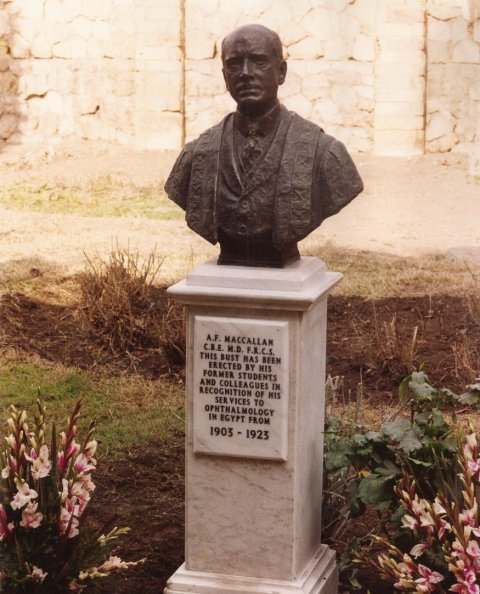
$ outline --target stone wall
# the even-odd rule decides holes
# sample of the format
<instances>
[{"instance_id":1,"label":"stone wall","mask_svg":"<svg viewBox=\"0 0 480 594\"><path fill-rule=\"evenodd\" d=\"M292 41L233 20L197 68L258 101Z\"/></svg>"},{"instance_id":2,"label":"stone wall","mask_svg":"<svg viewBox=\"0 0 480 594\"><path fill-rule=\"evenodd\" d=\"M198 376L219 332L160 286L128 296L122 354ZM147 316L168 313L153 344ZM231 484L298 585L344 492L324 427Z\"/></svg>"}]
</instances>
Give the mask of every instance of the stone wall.
<instances>
[{"instance_id":1,"label":"stone wall","mask_svg":"<svg viewBox=\"0 0 480 594\"><path fill-rule=\"evenodd\" d=\"M19 82L17 108L18 127L9 137L9 142L40 143L69 136L101 140L143 147L177 148L181 143L183 128L181 110L183 95L180 40L182 21L180 2L170 0L4 0L4 8L9 20L10 69ZM171 146L162 146L166 138Z\"/></svg>"},{"instance_id":2,"label":"stone wall","mask_svg":"<svg viewBox=\"0 0 480 594\"><path fill-rule=\"evenodd\" d=\"M17 129L19 118L16 107L18 84L18 79L11 70L12 62L9 55L8 40L11 32L9 15L5 9L3 0L0 0L0 143L12 137Z\"/></svg>"},{"instance_id":3,"label":"stone wall","mask_svg":"<svg viewBox=\"0 0 480 594\"><path fill-rule=\"evenodd\" d=\"M429 0L428 7L427 35L428 43L428 68L426 146L428 151L468 150L473 144L480 142L480 130L478 126L480 115L480 2L476 0L466 0L462 3L455 0Z\"/></svg>"},{"instance_id":4,"label":"stone wall","mask_svg":"<svg viewBox=\"0 0 480 594\"><path fill-rule=\"evenodd\" d=\"M280 32L290 71L280 93L285 105L319 124L346 143L351 149L386 154L419 154L425 151L472 150L480 136L476 130L480 100L480 49L479 0L238 0L227 2L220 0L0 0L0 139L24 143L49 143L65 137L97 139L143 148L178 148L234 108L221 76L220 44L224 34L241 24L258 21Z\"/></svg>"}]
</instances>

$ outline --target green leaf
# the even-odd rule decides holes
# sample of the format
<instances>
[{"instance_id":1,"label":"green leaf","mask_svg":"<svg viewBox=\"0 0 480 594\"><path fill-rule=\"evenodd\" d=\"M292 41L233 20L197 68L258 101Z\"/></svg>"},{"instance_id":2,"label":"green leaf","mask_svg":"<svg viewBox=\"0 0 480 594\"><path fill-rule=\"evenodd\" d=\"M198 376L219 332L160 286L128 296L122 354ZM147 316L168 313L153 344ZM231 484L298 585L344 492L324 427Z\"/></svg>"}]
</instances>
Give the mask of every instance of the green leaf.
<instances>
[{"instance_id":1,"label":"green leaf","mask_svg":"<svg viewBox=\"0 0 480 594\"><path fill-rule=\"evenodd\" d=\"M460 395L458 399L461 404L470 405L475 405L479 403L480 397L480 391L475 388L471 390ZM469 389L480 384L475 384L470 386L467 386Z\"/></svg>"},{"instance_id":2,"label":"green leaf","mask_svg":"<svg viewBox=\"0 0 480 594\"><path fill-rule=\"evenodd\" d=\"M407 401L408 397L409 389L408 391L410 381L412 380L412 376L408 374L402 381L399 386L399 400L400 404L404 404Z\"/></svg>"},{"instance_id":3,"label":"green leaf","mask_svg":"<svg viewBox=\"0 0 480 594\"><path fill-rule=\"evenodd\" d=\"M408 430L411 429L411 424L405 419L397 419L399 420L389 422L385 424L382 428L383 433L389 440L399 442L403 437Z\"/></svg>"},{"instance_id":4,"label":"green leaf","mask_svg":"<svg viewBox=\"0 0 480 594\"><path fill-rule=\"evenodd\" d=\"M437 437L444 437L450 432L450 428L443 415L439 409L433 408L434 409L416 415L414 422L415 426L419 428L420 432L425 435L426 434Z\"/></svg>"},{"instance_id":5,"label":"green leaf","mask_svg":"<svg viewBox=\"0 0 480 594\"><path fill-rule=\"evenodd\" d=\"M392 477L382 477L375 474L371 474L361 480L358 489L358 495L363 502L367 503L371 503L377 506L390 502L391 493L389 493L388 484L392 482Z\"/></svg>"},{"instance_id":6,"label":"green leaf","mask_svg":"<svg viewBox=\"0 0 480 594\"><path fill-rule=\"evenodd\" d=\"M433 466L433 462L424 461L411 457L409 457L408 460L415 465L420 466L426 467L428 468Z\"/></svg>"},{"instance_id":7,"label":"green leaf","mask_svg":"<svg viewBox=\"0 0 480 594\"><path fill-rule=\"evenodd\" d=\"M325 453L324 460L326 471L336 471L344 469L346 470L349 465L350 458L353 454L353 450L349 443L344 441L339 441L330 445L327 452Z\"/></svg>"},{"instance_id":8,"label":"green leaf","mask_svg":"<svg viewBox=\"0 0 480 594\"><path fill-rule=\"evenodd\" d=\"M440 393L445 401L450 401L450 402L458 398L458 396L451 390L447 388L441 388Z\"/></svg>"},{"instance_id":9,"label":"green leaf","mask_svg":"<svg viewBox=\"0 0 480 594\"><path fill-rule=\"evenodd\" d=\"M357 517L361 515L365 512L366 508L365 504L360 498L358 493L358 489L359 483L354 481L348 486L346 499L346 503L352 517Z\"/></svg>"},{"instance_id":10,"label":"green leaf","mask_svg":"<svg viewBox=\"0 0 480 594\"><path fill-rule=\"evenodd\" d=\"M413 452L422 448L422 443L415 433L413 429L409 429L402 438L399 442L399 446L404 452L408 454Z\"/></svg>"},{"instance_id":11,"label":"green leaf","mask_svg":"<svg viewBox=\"0 0 480 594\"><path fill-rule=\"evenodd\" d=\"M422 372L413 372L411 381L408 383L408 387L419 400L431 400L437 395L437 391L431 384L426 374Z\"/></svg>"},{"instance_id":12,"label":"green leaf","mask_svg":"<svg viewBox=\"0 0 480 594\"><path fill-rule=\"evenodd\" d=\"M399 467L390 460L384 460L383 466L378 466L380 467L375 468L374 473L380 476L386 477L393 478L400 475L401 471Z\"/></svg>"}]
</instances>

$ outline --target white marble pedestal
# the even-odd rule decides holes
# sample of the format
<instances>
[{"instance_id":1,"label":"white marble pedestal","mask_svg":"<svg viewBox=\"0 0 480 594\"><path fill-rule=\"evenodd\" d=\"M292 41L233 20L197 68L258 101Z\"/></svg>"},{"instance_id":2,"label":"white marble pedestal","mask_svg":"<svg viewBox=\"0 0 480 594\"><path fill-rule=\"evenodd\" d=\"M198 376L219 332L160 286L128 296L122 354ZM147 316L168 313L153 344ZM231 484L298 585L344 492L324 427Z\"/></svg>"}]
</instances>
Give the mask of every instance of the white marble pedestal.
<instances>
[{"instance_id":1,"label":"white marble pedestal","mask_svg":"<svg viewBox=\"0 0 480 594\"><path fill-rule=\"evenodd\" d=\"M327 295L341 279L341 273L326 272L324 263L317 259L305 257L284 269L217 266L214 260L197 267L182 281L169 289L169 293L179 302L187 305L187 401L186 474L186 561L168 581L166 594L189 592L196 594L285 593L336 594L338 580L334 553L320 541Z\"/></svg>"}]
</instances>

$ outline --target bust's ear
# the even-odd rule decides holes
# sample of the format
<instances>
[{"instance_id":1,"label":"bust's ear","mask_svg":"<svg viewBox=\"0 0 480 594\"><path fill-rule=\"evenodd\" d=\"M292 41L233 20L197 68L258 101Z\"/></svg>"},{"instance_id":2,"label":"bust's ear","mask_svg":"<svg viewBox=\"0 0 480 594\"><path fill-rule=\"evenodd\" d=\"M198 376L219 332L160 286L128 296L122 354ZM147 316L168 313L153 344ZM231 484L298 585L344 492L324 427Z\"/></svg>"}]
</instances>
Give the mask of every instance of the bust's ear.
<instances>
[{"instance_id":1,"label":"bust's ear","mask_svg":"<svg viewBox=\"0 0 480 594\"><path fill-rule=\"evenodd\" d=\"M226 77L224 68L222 68L222 73L226 86L228 92L228 84L227 79Z\"/></svg>"},{"instance_id":2,"label":"bust's ear","mask_svg":"<svg viewBox=\"0 0 480 594\"><path fill-rule=\"evenodd\" d=\"M287 69L287 62L284 60L280 63L279 68L279 77L278 84L281 85L284 83L286 77Z\"/></svg>"}]
</instances>

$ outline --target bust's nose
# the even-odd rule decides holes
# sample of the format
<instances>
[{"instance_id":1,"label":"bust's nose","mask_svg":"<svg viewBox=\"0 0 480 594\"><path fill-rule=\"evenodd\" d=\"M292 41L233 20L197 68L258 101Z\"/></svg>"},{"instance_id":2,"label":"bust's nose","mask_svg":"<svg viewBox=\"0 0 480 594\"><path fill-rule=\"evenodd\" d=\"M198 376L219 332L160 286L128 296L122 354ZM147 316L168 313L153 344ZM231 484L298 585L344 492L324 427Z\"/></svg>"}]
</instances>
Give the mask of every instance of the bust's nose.
<instances>
[{"instance_id":1,"label":"bust's nose","mask_svg":"<svg viewBox=\"0 0 480 594\"><path fill-rule=\"evenodd\" d=\"M246 56L243 60L242 64L241 75L242 77L251 76L253 73L253 66L251 61L250 61L248 56Z\"/></svg>"}]
</instances>

